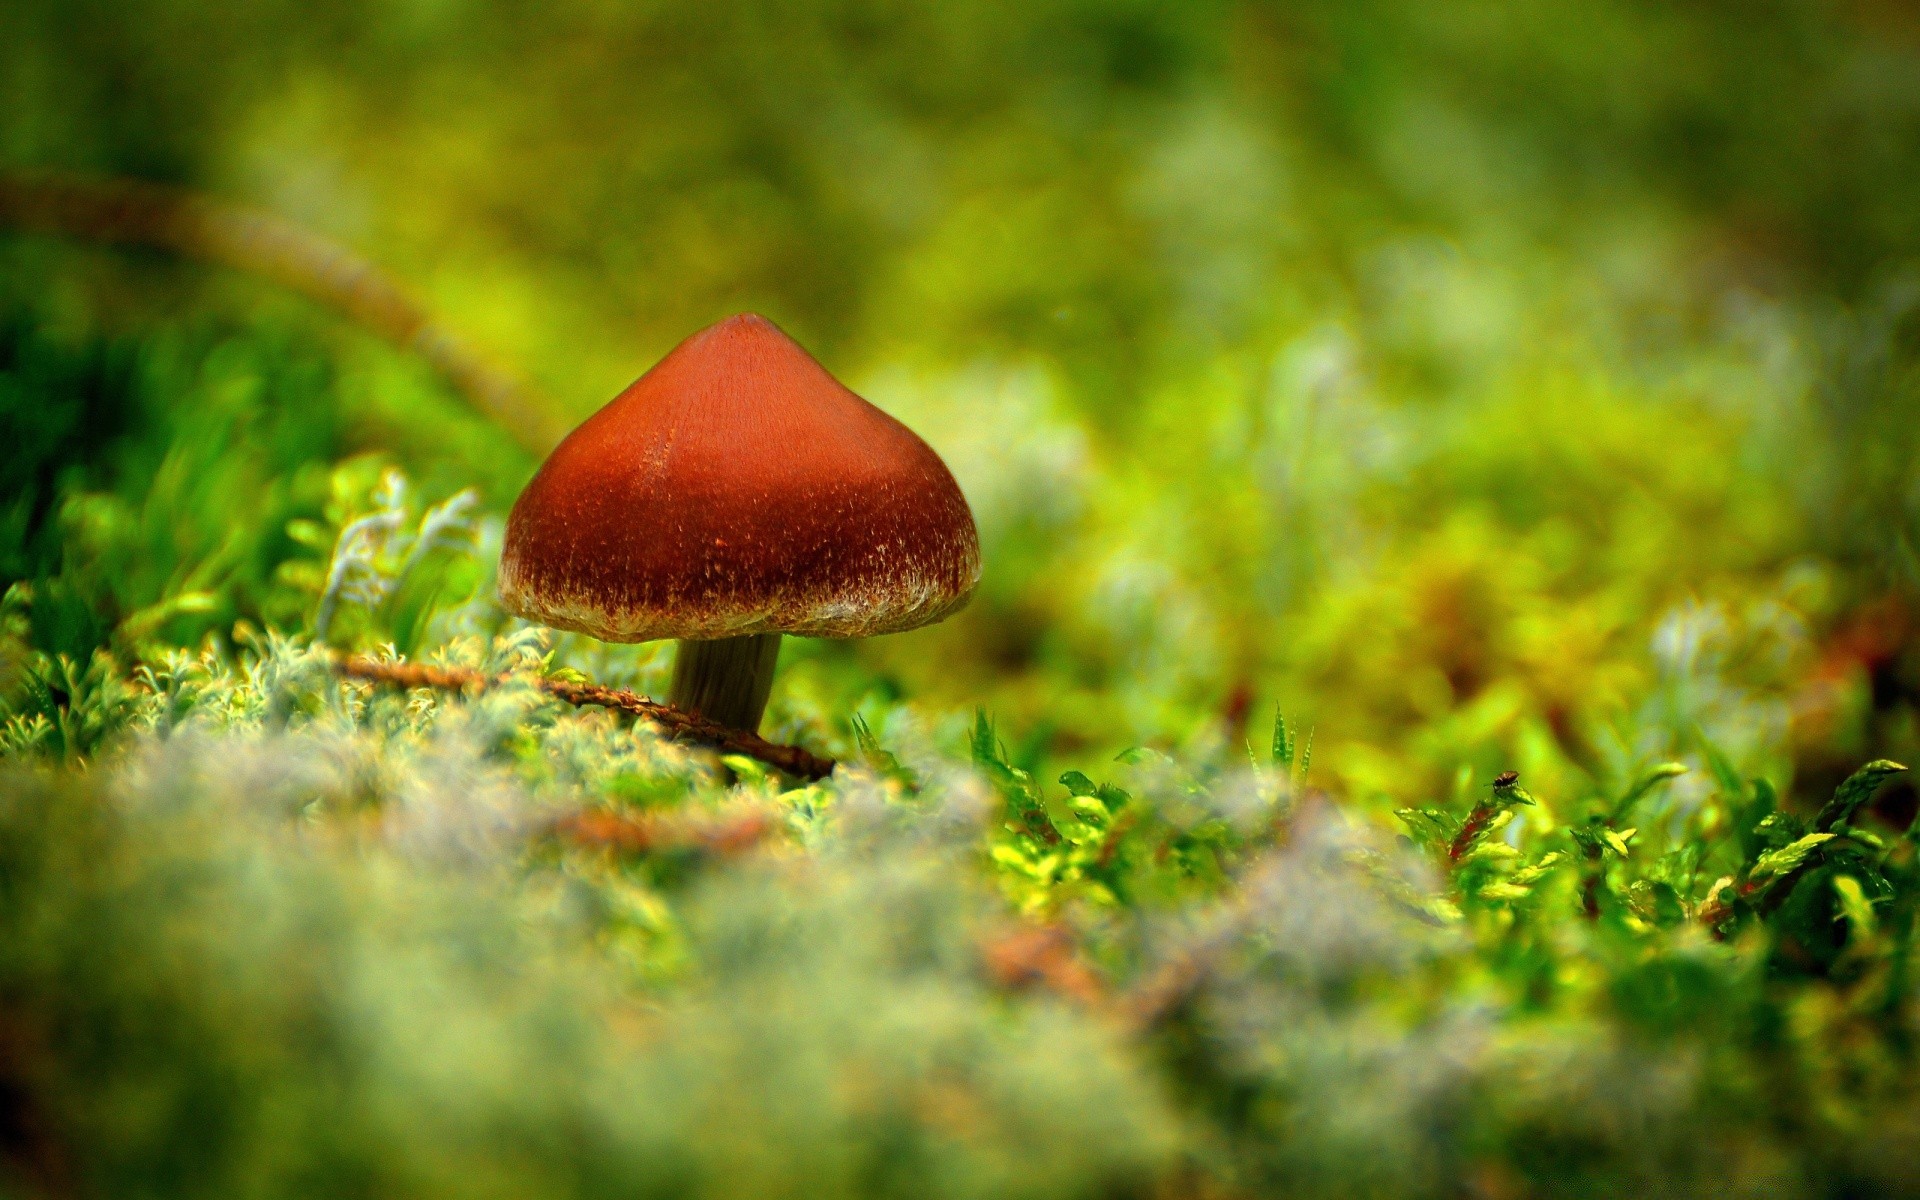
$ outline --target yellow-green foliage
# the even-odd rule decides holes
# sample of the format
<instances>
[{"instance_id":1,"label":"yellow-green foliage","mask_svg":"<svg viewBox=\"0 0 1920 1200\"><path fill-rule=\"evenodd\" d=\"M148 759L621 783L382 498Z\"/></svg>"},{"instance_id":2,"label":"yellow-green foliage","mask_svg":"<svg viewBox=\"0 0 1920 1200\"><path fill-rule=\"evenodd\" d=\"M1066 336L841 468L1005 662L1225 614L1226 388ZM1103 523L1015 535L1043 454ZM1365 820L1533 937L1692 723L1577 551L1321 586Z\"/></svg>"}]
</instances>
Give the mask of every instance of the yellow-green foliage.
<instances>
[{"instance_id":1,"label":"yellow-green foliage","mask_svg":"<svg viewBox=\"0 0 1920 1200\"><path fill-rule=\"evenodd\" d=\"M1673 790L1686 768L1660 763L1612 793L1538 798L1506 777L1401 816L1402 844L1313 791L1311 739L1277 721L1270 753L1194 767L1146 750L1049 788L1012 764L983 716L967 764L928 746L906 710L859 734L833 780L793 788L737 759L735 783L712 760L528 686L553 659L529 632L449 643L437 657L504 677L477 696L398 692L340 679L324 649L271 637L240 653L165 654L133 682L70 697L69 706L116 705L87 772L54 772L46 752L72 748L32 716L7 727L16 764L0 786L0 993L11 1172L24 1186L106 1194L524 1194L1073 1196L1221 1185L1274 1194L1442 1196L1485 1174L1543 1194L1601 1194L1627 1187L1815 1196L1845 1178L1905 1190L1915 1002L1908 979L1920 879L1912 838L1856 824L1894 764L1871 763L1808 820L1704 746L1714 777L1689 800ZM755 821L765 837L603 845L568 834L583 812L618 820Z\"/></svg>"}]
</instances>

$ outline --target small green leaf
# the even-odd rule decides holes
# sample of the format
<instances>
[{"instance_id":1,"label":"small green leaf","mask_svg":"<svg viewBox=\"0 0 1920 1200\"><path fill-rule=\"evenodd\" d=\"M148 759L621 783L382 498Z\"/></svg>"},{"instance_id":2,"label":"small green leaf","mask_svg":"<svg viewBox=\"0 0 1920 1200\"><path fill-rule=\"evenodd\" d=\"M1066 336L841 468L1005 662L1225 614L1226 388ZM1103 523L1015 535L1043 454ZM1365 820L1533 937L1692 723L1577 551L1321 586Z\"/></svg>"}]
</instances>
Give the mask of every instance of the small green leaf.
<instances>
[{"instance_id":1,"label":"small green leaf","mask_svg":"<svg viewBox=\"0 0 1920 1200\"><path fill-rule=\"evenodd\" d=\"M997 751L997 741L992 723L984 709L977 709L970 740L971 756L976 766L999 765L1002 761Z\"/></svg>"},{"instance_id":2,"label":"small green leaf","mask_svg":"<svg viewBox=\"0 0 1920 1200\"><path fill-rule=\"evenodd\" d=\"M1283 712L1276 709L1271 746L1272 762L1277 767L1283 766L1291 768L1295 757L1295 747L1293 737L1287 725Z\"/></svg>"},{"instance_id":3,"label":"small green leaf","mask_svg":"<svg viewBox=\"0 0 1920 1200\"><path fill-rule=\"evenodd\" d=\"M1630 856L1629 839L1638 830L1631 829L1618 832L1610 830L1603 831L1602 835L1606 844L1616 853L1623 858Z\"/></svg>"},{"instance_id":4,"label":"small green leaf","mask_svg":"<svg viewBox=\"0 0 1920 1200\"><path fill-rule=\"evenodd\" d=\"M1429 847L1444 847L1458 835L1461 825L1458 818L1441 810L1430 808L1409 808L1398 810L1395 814L1408 828L1416 841Z\"/></svg>"},{"instance_id":5,"label":"small green leaf","mask_svg":"<svg viewBox=\"0 0 1920 1200\"><path fill-rule=\"evenodd\" d=\"M1082 818L1098 827L1103 828L1112 815L1107 807L1097 797L1079 796L1070 801L1070 809Z\"/></svg>"},{"instance_id":6,"label":"small green leaf","mask_svg":"<svg viewBox=\"0 0 1920 1200\"><path fill-rule=\"evenodd\" d=\"M1814 823L1816 830L1830 830L1836 825L1849 820L1856 811L1867 802L1885 780L1906 770L1906 766L1887 760L1876 760L1860 768L1839 785L1833 797L1821 810Z\"/></svg>"},{"instance_id":7,"label":"small green leaf","mask_svg":"<svg viewBox=\"0 0 1920 1200\"><path fill-rule=\"evenodd\" d=\"M1470 853L1463 857L1463 862L1484 862L1509 861L1520 857L1522 852L1502 841L1490 840L1478 842Z\"/></svg>"},{"instance_id":8,"label":"small green leaf","mask_svg":"<svg viewBox=\"0 0 1920 1200\"><path fill-rule=\"evenodd\" d=\"M1848 874L1835 874L1831 884L1850 927L1849 941L1869 937L1874 931L1876 920L1872 905L1858 879Z\"/></svg>"},{"instance_id":9,"label":"small green leaf","mask_svg":"<svg viewBox=\"0 0 1920 1200\"><path fill-rule=\"evenodd\" d=\"M1015 846L1002 843L993 845L989 851L990 858L995 862L1005 867L1023 869L1028 865L1026 856Z\"/></svg>"},{"instance_id":10,"label":"small green leaf","mask_svg":"<svg viewBox=\"0 0 1920 1200\"><path fill-rule=\"evenodd\" d=\"M1481 898L1491 900L1517 901L1530 895L1530 888L1508 881L1488 883L1479 889L1477 895Z\"/></svg>"},{"instance_id":11,"label":"small green leaf","mask_svg":"<svg viewBox=\"0 0 1920 1200\"><path fill-rule=\"evenodd\" d=\"M765 782L771 777L766 765L755 759L743 755L727 754L722 756L721 761L733 772L740 782L751 785Z\"/></svg>"},{"instance_id":12,"label":"small green leaf","mask_svg":"<svg viewBox=\"0 0 1920 1200\"><path fill-rule=\"evenodd\" d=\"M1789 873L1801 867L1818 848L1836 836L1830 833L1813 833L1800 838L1790 844L1762 855L1755 863L1749 874L1750 879L1758 881Z\"/></svg>"},{"instance_id":13,"label":"small green leaf","mask_svg":"<svg viewBox=\"0 0 1920 1200\"><path fill-rule=\"evenodd\" d=\"M1509 881L1516 884L1530 887L1549 874L1554 867L1564 860L1565 855L1558 851L1548 853L1536 862L1520 869L1511 876Z\"/></svg>"},{"instance_id":14,"label":"small green leaf","mask_svg":"<svg viewBox=\"0 0 1920 1200\"><path fill-rule=\"evenodd\" d=\"M1843 836L1857 843L1875 851L1883 851L1887 848L1885 840L1871 832L1854 827L1844 825L1837 828L1835 832L1843 832Z\"/></svg>"},{"instance_id":15,"label":"small green leaf","mask_svg":"<svg viewBox=\"0 0 1920 1200\"><path fill-rule=\"evenodd\" d=\"M1096 796L1100 790L1088 776L1077 770L1068 770L1059 777L1059 783L1066 787L1071 795L1078 797Z\"/></svg>"}]
</instances>

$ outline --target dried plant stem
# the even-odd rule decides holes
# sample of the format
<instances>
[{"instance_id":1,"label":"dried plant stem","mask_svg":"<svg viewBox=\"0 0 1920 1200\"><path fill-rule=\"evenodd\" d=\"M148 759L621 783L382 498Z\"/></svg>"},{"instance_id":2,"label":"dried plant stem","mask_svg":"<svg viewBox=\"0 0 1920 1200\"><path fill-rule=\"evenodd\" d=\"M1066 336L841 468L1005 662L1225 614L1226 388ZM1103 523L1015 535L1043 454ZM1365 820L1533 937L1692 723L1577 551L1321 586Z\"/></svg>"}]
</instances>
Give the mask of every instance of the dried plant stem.
<instances>
[{"instance_id":1,"label":"dried plant stem","mask_svg":"<svg viewBox=\"0 0 1920 1200\"><path fill-rule=\"evenodd\" d=\"M1021 923L997 931L979 944L979 952L988 977L1001 990L1016 991L1039 987L1096 1010L1108 1006L1113 1002L1105 982L1086 961L1071 930L1061 925Z\"/></svg>"},{"instance_id":2,"label":"dried plant stem","mask_svg":"<svg viewBox=\"0 0 1920 1200\"><path fill-rule=\"evenodd\" d=\"M62 174L0 172L0 226L91 241L149 246L263 277L331 308L406 351L420 355L465 398L531 450L542 454L559 439L547 411L520 381L489 363L432 317L385 272L340 245L265 211L225 204L190 191L133 180L91 178Z\"/></svg>"},{"instance_id":3,"label":"dried plant stem","mask_svg":"<svg viewBox=\"0 0 1920 1200\"><path fill-rule=\"evenodd\" d=\"M588 811L572 814L555 822L552 833L575 846L608 850L621 854L643 854L656 851L691 849L722 856L746 852L779 829L779 822L771 811L752 809L703 820L691 820L654 813Z\"/></svg>"},{"instance_id":4,"label":"dried plant stem","mask_svg":"<svg viewBox=\"0 0 1920 1200\"><path fill-rule=\"evenodd\" d=\"M1453 841L1448 847L1447 858L1449 866L1457 866L1474 847L1476 842L1492 821L1502 810L1498 806L1482 802L1473 808Z\"/></svg>"},{"instance_id":5,"label":"dried plant stem","mask_svg":"<svg viewBox=\"0 0 1920 1200\"><path fill-rule=\"evenodd\" d=\"M629 691L536 677L533 685L553 696L574 705L596 705L625 712L650 722L671 739L705 744L726 752L752 758L798 778L811 781L828 777L836 765L833 759L815 755L801 747L773 743L757 735L737 730ZM425 687L453 690L480 689L501 681L476 670L439 668L421 664L386 662L355 656L336 661L336 671L350 678L402 687Z\"/></svg>"}]
</instances>

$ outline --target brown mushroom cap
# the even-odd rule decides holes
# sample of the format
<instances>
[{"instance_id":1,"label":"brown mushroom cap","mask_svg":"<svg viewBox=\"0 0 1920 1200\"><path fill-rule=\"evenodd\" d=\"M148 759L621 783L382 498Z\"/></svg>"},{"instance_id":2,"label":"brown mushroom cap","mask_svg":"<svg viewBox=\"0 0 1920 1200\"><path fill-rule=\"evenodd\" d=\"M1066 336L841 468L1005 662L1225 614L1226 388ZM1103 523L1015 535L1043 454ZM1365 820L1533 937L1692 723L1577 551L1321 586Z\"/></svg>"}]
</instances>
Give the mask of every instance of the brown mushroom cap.
<instances>
[{"instance_id":1,"label":"brown mushroom cap","mask_svg":"<svg viewBox=\"0 0 1920 1200\"><path fill-rule=\"evenodd\" d=\"M967 502L940 457L910 430L842 385L773 323L754 314L725 320L689 338L560 443L519 498L509 516L499 577L501 602L522 617L607 640L708 639L777 632L819 637L858 637L909 629L940 620L964 604L980 574L977 535Z\"/></svg>"}]
</instances>

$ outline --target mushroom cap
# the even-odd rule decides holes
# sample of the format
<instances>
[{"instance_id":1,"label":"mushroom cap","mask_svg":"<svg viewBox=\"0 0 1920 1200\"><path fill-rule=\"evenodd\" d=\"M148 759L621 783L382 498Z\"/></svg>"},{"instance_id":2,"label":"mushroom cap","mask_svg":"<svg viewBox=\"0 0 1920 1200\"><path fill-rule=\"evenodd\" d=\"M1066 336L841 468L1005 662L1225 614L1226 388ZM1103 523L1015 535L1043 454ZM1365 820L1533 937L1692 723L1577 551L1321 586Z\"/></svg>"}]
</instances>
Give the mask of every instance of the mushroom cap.
<instances>
[{"instance_id":1,"label":"mushroom cap","mask_svg":"<svg viewBox=\"0 0 1920 1200\"><path fill-rule=\"evenodd\" d=\"M750 314L730 318L692 336L561 442L520 495L508 520L499 578L501 602L518 616L608 640L709 639L775 632L821 637L859 637L908 629L941 620L966 602L980 571L977 533L965 498L940 457L908 428L850 391L769 320Z\"/></svg>"}]
</instances>

